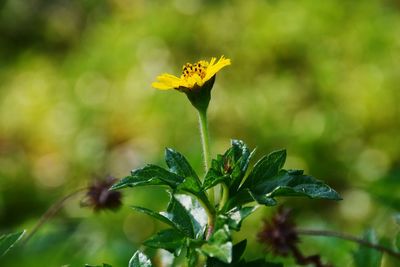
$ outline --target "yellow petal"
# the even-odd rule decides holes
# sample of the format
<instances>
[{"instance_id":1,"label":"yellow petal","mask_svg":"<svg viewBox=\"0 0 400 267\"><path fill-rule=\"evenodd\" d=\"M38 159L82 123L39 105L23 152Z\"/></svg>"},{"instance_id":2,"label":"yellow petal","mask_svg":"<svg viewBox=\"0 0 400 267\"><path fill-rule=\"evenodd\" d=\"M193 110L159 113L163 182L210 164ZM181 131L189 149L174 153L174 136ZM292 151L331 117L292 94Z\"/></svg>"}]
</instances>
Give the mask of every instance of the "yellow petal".
<instances>
[{"instance_id":1,"label":"yellow petal","mask_svg":"<svg viewBox=\"0 0 400 267\"><path fill-rule=\"evenodd\" d=\"M152 85L154 88L162 90L165 90L177 88L182 85L182 80L179 78L173 75L169 74L163 74L157 77L157 82L153 82Z\"/></svg>"},{"instance_id":2,"label":"yellow petal","mask_svg":"<svg viewBox=\"0 0 400 267\"><path fill-rule=\"evenodd\" d=\"M211 78L220 70L224 67L230 65L231 63L230 59L227 59L223 57L225 56L221 56L221 57L216 64L215 62L216 58L212 58L210 62L210 65L208 66L206 75L203 80L204 82L209 80Z\"/></svg>"}]
</instances>

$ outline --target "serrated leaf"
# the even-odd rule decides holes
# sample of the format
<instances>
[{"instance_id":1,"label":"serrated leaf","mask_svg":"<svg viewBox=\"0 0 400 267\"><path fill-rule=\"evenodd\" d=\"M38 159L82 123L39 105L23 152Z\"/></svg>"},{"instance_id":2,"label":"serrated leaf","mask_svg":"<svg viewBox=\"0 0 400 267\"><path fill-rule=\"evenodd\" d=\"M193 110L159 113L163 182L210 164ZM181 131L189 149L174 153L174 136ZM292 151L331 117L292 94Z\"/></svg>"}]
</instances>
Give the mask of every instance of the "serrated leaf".
<instances>
[{"instance_id":1,"label":"serrated leaf","mask_svg":"<svg viewBox=\"0 0 400 267\"><path fill-rule=\"evenodd\" d=\"M183 178L175 174L170 172L159 166L149 164L142 168L136 169L132 171L130 176L128 176L114 184L111 188L111 190L121 189L127 187L133 187L149 185L167 185L175 189L179 184L183 182Z\"/></svg>"},{"instance_id":2,"label":"serrated leaf","mask_svg":"<svg viewBox=\"0 0 400 267\"><path fill-rule=\"evenodd\" d=\"M278 150L271 153L265 156L258 161L249 175L244 184L245 187L253 188L261 182L265 181L272 178L278 174L280 169L282 168L285 162L286 158L286 149L281 149L283 150Z\"/></svg>"},{"instance_id":3,"label":"serrated leaf","mask_svg":"<svg viewBox=\"0 0 400 267\"><path fill-rule=\"evenodd\" d=\"M213 233L209 241L201 247L201 251L209 257L216 258L220 260L225 263L232 263L232 247L233 247L230 236L229 229L227 225Z\"/></svg>"},{"instance_id":4,"label":"serrated leaf","mask_svg":"<svg viewBox=\"0 0 400 267\"><path fill-rule=\"evenodd\" d=\"M0 236L0 257L4 256L22 237L25 233L26 232L24 229L24 231L13 233L7 234Z\"/></svg>"},{"instance_id":5,"label":"serrated leaf","mask_svg":"<svg viewBox=\"0 0 400 267\"><path fill-rule=\"evenodd\" d=\"M354 251L353 256L354 262L356 267L380 267L381 265L382 256L382 252L374 249L369 248L365 246L360 245L359 249L355 252ZM369 230L364 233L364 235L363 239L369 242L374 244L378 243L377 237L375 232L373 230Z\"/></svg>"},{"instance_id":6,"label":"serrated leaf","mask_svg":"<svg viewBox=\"0 0 400 267\"><path fill-rule=\"evenodd\" d=\"M213 208L209 201L207 196L204 191L200 180L198 176L184 156L178 152L172 149L167 148L165 152L165 159L170 171L185 179L177 187L178 190L188 192L196 196L206 205L211 209Z\"/></svg>"},{"instance_id":7,"label":"serrated leaf","mask_svg":"<svg viewBox=\"0 0 400 267\"><path fill-rule=\"evenodd\" d=\"M167 218L174 223L175 227L180 231L186 236L192 238L194 238L194 232L192 222L190 217L188 213L181 203L176 200L172 195L171 199L168 205L167 212L160 212L160 214Z\"/></svg>"},{"instance_id":8,"label":"serrated leaf","mask_svg":"<svg viewBox=\"0 0 400 267\"><path fill-rule=\"evenodd\" d=\"M256 187L252 193L257 196L263 196L266 198L272 198L280 196L305 196L316 199L320 199L341 200L340 196L337 192L321 181L309 176L301 174L301 171L286 171L282 170L279 175L274 178L270 180L265 181L256 186Z\"/></svg>"},{"instance_id":9,"label":"serrated leaf","mask_svg":"<svg viewBox=\"0 0 400 267\"><path fill-rule=\"evenodd\" d=\"M174 197L182 206L186 211L189 217L192 224L194 236L194 238L198 239L203 237L205 230L207 226L208 218L206 211L204 209L196 199L188 195L180 194L175 194Z\"/></svg>"},{"instance_id":10,"label":"serrated leaf","mask_svg":"<svg viewBox=\"0 0 400 267\"><path fill-rule=\"evenodd\" d=\"M165 152L165 159L170 171L178 175L179 176L186 178L187 177L192 177L198 180L199 180L198 176L184 156L178 152L170 148L167 148Z\"/></svg>"},{"instance_id":11,"label":"serrated leaf","mask_svg":"<svg viewBox=\"0 0 400 267\"><path fill-rule=\"evenodd\" d=\"M174 229L167 229L159 232L142 243L145 245L152 248L159 248L164 249L170 252L175 254L177 256L185 240L185 238L183 234Z\"/></svg>"},{"instance_id":12,"label":"serrated leaf","mask_svg":"<svg viewBox=\"0 0 400 267\"><path fill-rule=\"evenodd\" d=\"M140 251L136 251L132 257L129 262L129 267L152 267L152 264L150 260L145 254Z\"/></svg>"},{"instance_id":13,"label":"serrated leaf","mask_svg":"<svg viewBox=\"0 0 400 267\"><path fill-rule=\"evenodd\" d=\"M255 207L247 207L239 208L237 207L229 211L225 214L224 215L226 218L226 223L228 224L229 228L238 231L240 230L241 224L244 219L252 213L259 207L257 206L253 206Z\"/></svg>"},{"instance_id":14,"label":"serrated leaf","mask_svg":"<svg viewBox=\"0 0 400 267\"><path fill-rule=\"evenodd\" d=\"M231 141L232 145L232 148L234 159L233 158L234 163L234 167L231 176L230 192L231 196L235 192L236 192L240 185L244 177L248 167L250 161L255 151L254 149L251 153L250 151L244 142L240 140L233 140Z\"/></svg>"}]
</instances>

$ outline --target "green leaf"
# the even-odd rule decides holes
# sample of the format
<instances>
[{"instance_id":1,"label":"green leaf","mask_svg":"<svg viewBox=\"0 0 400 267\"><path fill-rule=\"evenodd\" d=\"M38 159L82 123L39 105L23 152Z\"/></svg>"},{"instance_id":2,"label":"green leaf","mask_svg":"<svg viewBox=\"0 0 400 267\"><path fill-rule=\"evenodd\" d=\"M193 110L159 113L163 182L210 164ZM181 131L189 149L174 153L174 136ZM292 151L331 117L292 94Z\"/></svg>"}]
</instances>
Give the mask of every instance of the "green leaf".
<instances>
[{"instance_id":1,"label":"green leaf","mask_svg":"<svg viewBox=\"0 0 400 267\"><path fill-rule=\"evenodd\" d=\"M248 187L252 188L261 182L272 178L278 174L280 169L282 168L285 162L286 158L286 150L278 150L271 153L265 156L258 161L255 165L244 184L244 187Z\"/></svg>"},{"instance_id":2,"label":"green leaf","mask_svg":"<svg viewBox=\"0 0 400 267\"><path fill-rule=\"evenodd\" d=\"M272 179L263 182L258 185L257 186L252 193L258 197L263 196L265 200L276 197L281 196L306 196L315 199L320 199L341 200L340 195L334 190L327 185L320 181L310 176L304 175L303 176L302 171L288 171L282 170L279 175Z\"/></svg>"},{"instance_id":3,"label":"green leaf","mask_svg":"<svg viewBox=\"0 0 400 267\"><path fill-rule=\"evenodd\" d=\"M215 186L218 184L225 182L227 185L229 182L229 175L225 175L220 172L216 171L216 170L212 168L208 170L204 180L203 189L204 190L206 190Z\"/></svg>"},{"instance_id":4,"label":"green leaf","mask_svg":"<svg viewBox=\"0 0 400 267\"><path fill-rule=\"evenodd\" d=\"M207 226L208 218L207 214L205 210L195 198L188 195L182 194L175 194L173 197L180 205L184 210L188 216L190 220L193 234L192 238L198 239L203 237L205 230ZM179 211L181 213L183 212L180 208Z\"/></svg>"},{"instance_id":5,"label":"green leaf","mask_svg":"<svg viewBox=\"0 0 400 267\"><path fill-rule=\"evenodd\" d=\"M218 230L213 234L208 242L201 247L201 251L209 257L216 258L220 260L225 263L232 263L232 244L230 236L229 229L227 225L224 227Z\"/></svg>"},{"instance_id":6,"label":"green leaf","mask_svg":"<svg viewBox=\"0 0 400 267\"><path fill-rule=\"evenodd\" d=\"M212 160L211 167L207 173L203 186L204 191L205 190L214 186L220 183L224 183L228 186L230 191L230 195L234 195L243 179L247 169L252 154L242 140L231 140L231 147L222 155L218 155L217 158Z\"/></svg>"},{"instance_id":7,"label":"green leaf","mask_svg":"<svg viewBox=\"0 0 400 267\"><path fill-rule=\"evenodd\" d=\"M355 252L354 251L353 256L354 262L356 267L380 267L381 265L382 256L382 252L360 245L359 249ZM377 236L376 238L376 234L373 230L369 230L364 233L364 240L375 244L378 243Z\"/></svg>"},{"instance_id":8,"label":"green leaf","mask_svg":"<svg viewBox=\"0 0 400 267\"><path fill-rule=\"evenodd\" d=\"M104 263L101 265L93 265L85 264L85 267L113 267L111 265Z\"/></svg>"},{"instance_id":9,"label":"green leaf","mask_svg":"<svg viewBox=\"0 0 400 267\"><path fill-rule=\"evenodd\" d=\"M394 241L395 246L398 252L399 250L400 252L400 232L398 233L397 234Z\"/></svg>"},{"instance_id":10,"label":"green leaf","mask_svg":"<svg viewBox=\"0 0 400 267\"><path fill-rule=\"evenodd\" d=\"M119 189L127 187L132 187L150 185L167 185L175 189L179 184L183 182L183 178L175 174L168 171L161 167L154 165L149 164L142 168L137 169L133 170L130 176L128 176L114 184L111 188L113 190Z\"/></svg>"},{"instance_id":11,"label":"green leaf","mask_svg":"<svg viewBox=\"0 0 400 267\"><path fill-rule=\"evenodd\" d=\"M197 175L184 156L178 152L170 148L167 148L165 152L165 159L170 171L182 177L192 177L200 181Z\"/></svg>"},{"instance_id":12,"label":"green leaf","mask_svg":"<svg viewBox=\"0 0 400 267\"><path fill-rule=\"evenodd\" d=\"M245 239L241 241L233 246L232 253L232 263L240 262L239 261L240 259L244 253L247 245L247 239Z\"/></svg>"},{"instance_id":13,"label":"green leaf","mask_svg":"<svg viewBox=\"0 0 400 267\"><path fill-rule=\"evenodd\" d=\"M185 237L181 233L174 229L167 229L159 232L145 241L144 242L143 244L149 247L154 248L159 248L164 249L170 252L175 254L176 257L179 253L185 240Z\"/></svg>"},{"instance_id":14,"label":"green leaf","mask_svg":"<svg viewBox=\"0 0 400 267\"><path fill-rule=\"evenodd\" d=\"M172 149L167 148L165 152L165 156L166 162L171 172L176 174L179 176L184 178L184 181L180 183L177 189L183 191L188 192L196 196L212 210L212 205L210 204L207 196L202 188L200 179L184 156L178 152Z\"/></svg>"},{"instance_id":15,"label":"green leaf","mask_svg":"<svg viewBox=\"0 0 400 267\"><path fill-rule=\"evenodd\" d=\"M162 212L160 213L174 223L176 228L180 231L186 236L192 238L194 238L194 232L192 222L190 217L188 213L181 203L176 200L175 197L171 196L171 199L168 206L167 211L168 212Z\"/></svg>"},{"instance_id":16,"label":"green leaf","mask_svg":"<svg viewBox=\"0 0 400 267\"><path fill-rule=\"evenodd\" d=\"M214 208L210 202L206 194L203 190L201 186L201 183L196 180L195 178L191 177L187 177L184 182L179 185L177 189L181 191L187 192L192 194L202 201L207 207L210 210L214 210Z\"/></svg>"},{"instance_id":17,"label":"green leaf","mask_svg":"<svg viewBox=\"0 0 400 267\"><path fill-rule=\"evenodd\" d=\"M197 250L193 248L189 248L187 253L186 257L188 260L188 266L191 267L196 267L198 262L199 256Z\"/></svg>"},{"instance_id":18,"label":"green leaf","mask_svg":"<svg viewBox=\"0 0 400 267\"><path fill-rule=\"evenodd\" d=\"M142 207L135 206L131 206L132 209L139 212L146 214L153 217L154 218L175 228L175 229L179 229L178 228L174 222L172 221L167 217L162 214L156 212Z\"/></svg>"},{"instance_id":19,"label":"green leaf","mask_svg":"<svg viewBox=\"0 0 400 267\"><path fill-rule=\"evenodd\" d=\"M240 230L242 221L248 216L255 211L258 207L259 206L254 206L252 207L241 207L243 208L236 207L226 213L222 215L220 215L220 218L224 219L225 223L230 227L228 228L238 231Z\"/></svg>"},{"instance_id":20,"label":"green leaf","mask_svg":"<svg viewBox=\"0 0 400 267\"><path fill-rule=\"evenodd\" d=\"M232 148L232 153L233 159L230 160L234 163L233 166L234 166L231 174L230 195L234 194L239 187L244 177L248 167L251 158L255 151L255 149L251 152L243 141L239 140L231 140Z\"/></svg>"},{"instance_id":21,"label":"green leaf","mask_svg":"<svg viewBox=\"0 0 400 267\"><path fill-rule=\"evenodd\" d=\"M25 233L26 232L24 229L24 231L13 233L7 234L0 236L0 257L4 256L22 237Z\"/></svg>"},{"instance_id":22,"label":"green leaf","mask_svg":"<svg viewBox=\"0 0 400 267\"><path fill-rule=\"evenodd\" d=\"M129 267L152 267L152 264L150 260L145 254L140 251L136 251L132 257L129 262Z\"/></svg>"}]
</instances>

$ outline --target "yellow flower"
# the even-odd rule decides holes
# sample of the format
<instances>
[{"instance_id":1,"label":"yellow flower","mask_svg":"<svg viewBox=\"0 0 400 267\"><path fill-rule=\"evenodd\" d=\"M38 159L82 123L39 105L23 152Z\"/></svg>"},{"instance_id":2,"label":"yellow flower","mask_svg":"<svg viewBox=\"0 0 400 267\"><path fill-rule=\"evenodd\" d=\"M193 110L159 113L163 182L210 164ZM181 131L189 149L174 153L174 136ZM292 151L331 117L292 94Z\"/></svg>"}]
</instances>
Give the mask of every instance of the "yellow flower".
<instances>
[{"instance_id":1,"label":"yellow flower","mask_svg":"<svg viewBox=\"0 0 400 267\"><path fill-rule=\"evenodd\" d=\"M180 78L170 74L163 74L157 77L157 81L152 83L152 85L154 88L162 90L177 89L181 90L188 89L190 90L197 87L201 87L209 80L214 77L216 73L224 67L230 65L231 63L230 59L227 59L222 56L217 63L215 57L212 58L210 62L202 60L194 64L188 63L183 66L183 70Z\"/></svg>"}]
</instances>

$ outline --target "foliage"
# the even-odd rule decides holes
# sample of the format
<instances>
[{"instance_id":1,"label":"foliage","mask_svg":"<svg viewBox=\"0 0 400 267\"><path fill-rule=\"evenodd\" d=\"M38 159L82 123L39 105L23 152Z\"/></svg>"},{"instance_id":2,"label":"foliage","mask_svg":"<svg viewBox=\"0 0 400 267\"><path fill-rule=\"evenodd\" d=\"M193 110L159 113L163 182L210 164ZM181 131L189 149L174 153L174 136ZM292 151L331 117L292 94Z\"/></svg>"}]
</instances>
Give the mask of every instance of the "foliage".
<instances>
[{"instance_id":1,"label":"foliage","mask_svg":"<svg viewBox=\"0 0 400 267\"><path fill-rule=\"evenodd\" d=\"M246 263L242 261L241 256L246 246L245 240L234 245L232 241L232 231L240 231L242 221L254 212L259 205L272 206L277 204L276 197L305 196L311 198L337 200L341 199L337 192L322 182L310 176L304 174L302 170L288 170L282 169L286 159L286 150L275 151L263 157L248 171L249 163L253 154L244 142L239 140L232 140L230 148L223 154L212 160L212 165L205 175L203 183L184 156L175 150L167 148L165 154L165 159L168 169L155 165L149 165L132 171L130 175L114 184L111 189L118 190L123 188L150 185L164 186L171 196L166 211L160 212L136 206L132 207L135 211L144 213L172 227L158 232L143 243L148 247L167 250L176 256L185 255L189 266L197 266L200 255L208 256L207 266L251 266L252 262ZM207 190L220 184L223 185L225 197L218 204L213 205L207 196ZM150 260L142 252L136 251L130 262L130 266L151 266ZM266 267L275 265L263 262Z\"/></svg>"}]
</instances>

